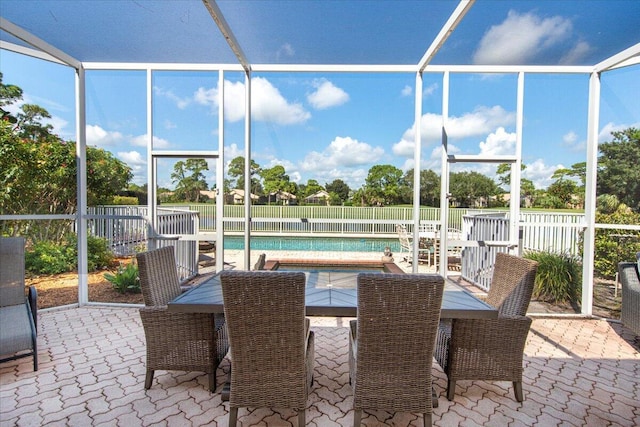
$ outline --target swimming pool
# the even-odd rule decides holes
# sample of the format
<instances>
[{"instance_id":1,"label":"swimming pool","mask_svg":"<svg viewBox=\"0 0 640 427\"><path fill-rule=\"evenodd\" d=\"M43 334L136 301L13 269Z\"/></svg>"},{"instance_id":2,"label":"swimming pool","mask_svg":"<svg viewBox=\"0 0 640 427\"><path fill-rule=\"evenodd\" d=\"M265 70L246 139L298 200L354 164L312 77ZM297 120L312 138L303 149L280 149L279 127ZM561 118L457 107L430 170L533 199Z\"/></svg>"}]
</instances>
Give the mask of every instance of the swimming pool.
<instances>
[{"instance_id":1,"label":"swimming pool","mask_svg":"<svg viewBox=\"0 0 640 427\"><path fill-rule=\"evenodd\" d=\"M297 237L275 237L256 236L251 238L251 250L310 251L362 252L384 252L386 246L390 246L392 252L400 252L400 247L398 239L353 238ZM244 238L241 236L226 236L224 240L224 248L229 250L240 249L244 249Z\"/></svg>"}]
</instances>

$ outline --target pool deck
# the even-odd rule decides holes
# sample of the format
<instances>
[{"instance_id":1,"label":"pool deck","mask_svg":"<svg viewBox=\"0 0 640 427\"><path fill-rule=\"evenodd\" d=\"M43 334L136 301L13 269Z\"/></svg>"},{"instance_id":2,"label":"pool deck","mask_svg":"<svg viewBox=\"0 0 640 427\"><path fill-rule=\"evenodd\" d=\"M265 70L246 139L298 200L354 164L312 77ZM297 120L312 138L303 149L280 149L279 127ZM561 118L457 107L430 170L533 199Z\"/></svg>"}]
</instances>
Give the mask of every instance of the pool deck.
<instances>
[{"instance_id":1,"label":"pool deck","mask_svg":"<svg viewBox=\"0 0 640 427\"><path fill-rule=\"evenodd\" d=\"M195 426L227 426L229 405L221 400L221 390L230 366L228 358L223 361L218 371L218 387L215 393L208 391L208 375L199 372L158 371L149 390L144 390L145 368L145 339L137 308L88 306L39 312L39 370L34 372L30 357L0 364L0 426L157 426L172 427ZM434 409L433 421L435 426L640 426L640 339L617 323L599 319L535 318L526 343L524 361L524 403L515 402L510 382L459 381L454 401L445 399L446 378L438 365L433 365L434 385L440 405ZM307 403L307 425L319 427L353 426L353 394L348 377L348 317L311 317L311 326L316 334L314 384ZM281 408L243 408L238 412L241 426L296 426L296 412ZM363 415L363 426L422 426L421 414L366 411Z\"/></svg>"}]
</instances>

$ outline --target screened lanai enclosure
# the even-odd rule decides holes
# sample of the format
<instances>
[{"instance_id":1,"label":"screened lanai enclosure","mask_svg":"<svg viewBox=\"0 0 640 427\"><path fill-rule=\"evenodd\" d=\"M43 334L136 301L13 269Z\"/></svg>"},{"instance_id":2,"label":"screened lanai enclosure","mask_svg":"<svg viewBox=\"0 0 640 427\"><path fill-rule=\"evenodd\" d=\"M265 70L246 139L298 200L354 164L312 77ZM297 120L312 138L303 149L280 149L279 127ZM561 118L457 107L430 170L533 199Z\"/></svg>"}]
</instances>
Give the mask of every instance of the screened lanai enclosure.
<instances>
[{"instance_id":1,"label":"screened lanai enclosure","mask_svg":"<svg viewBox=\"0 0 640 427\"><path fill-rule=\"evenodd\" d=\"M72 0L20 1L4 0L0 9L1 68L6 78L9 68L26 60L57 67L46 79L46 85L70 88L64 96L74 100L75 110L66 139L75 140L78 164L76 213L66 215L29 215L29 219L75 222L79 244L79 303L87 304L87 237L90 222L102 217L87 200L86 146L105 146L132 167L137 185L147 185L148 209L143 216L150 240L160 245L167 240L216 241L218 248L225 247L225 192L210 192L215 201L215 232L204 232L196 226L176 234L163 220L158 203L160 190L172 184L172 175L191 160L207 162L209 189L223 189L227 179L242 180L244 195L253 193L252 162L244 162L242 173L230 176L230 162L239 155L269 169L284 164L293 181L364 183L368 166L393 162L403 171L437 170L440 176L438 229L441 247L448 247L451 199L450 174L467 170L494 175L498 165L507 165L508 200L521 200L522 177L548 185L550 176L577 150L586 166L584 209L582 312L591 315L593 293L594 245L595 221L598 144L623 124L638 127L640 83L640 2L631 0L555 1L441 0L419 1L224 1L204 0L92 1ZM497 248L515 253L519 252L520 203L510 203L508 233L500 237L484 237L456 242L468 248ZM252 197L244 197L241 229L245 247L244 269L251 269ZM411 229L420 229L422 183L420 173L413 173ZM217 251L216 270L224 269L224 250ZM0 221L27 218L0 211ZM536 152L542 144L551 164ZM413 252L419 252L419 239L413 239ZM441 267L446 273L448 259L444 256Z\"/></svg>"}]
</instances>

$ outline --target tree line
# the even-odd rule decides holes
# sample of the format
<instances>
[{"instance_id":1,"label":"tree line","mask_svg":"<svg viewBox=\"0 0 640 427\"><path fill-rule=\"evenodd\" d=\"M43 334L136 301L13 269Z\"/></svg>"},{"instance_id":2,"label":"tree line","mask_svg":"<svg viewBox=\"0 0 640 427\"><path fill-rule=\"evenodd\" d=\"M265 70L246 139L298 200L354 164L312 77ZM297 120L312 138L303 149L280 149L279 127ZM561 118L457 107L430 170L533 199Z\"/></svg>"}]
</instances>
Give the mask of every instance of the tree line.
<instances>
[{"instance_id":1,"label":"tree line","mask_svg":"<svg viewBox=\"0 0 640 427\"><path fill-rule=\"evenodd\" d=\"M54 134L52 126L43 124L43 120L52 117L43 107L24 103L14 115L6 107L22 100L22 89L14 85L3 84L0 72L0 214L69 214L75 212L77 204L77 167L74 141L66 141ZM262 196L266 203L275 203L277 194L287 193L295 195L298 202L322 190L330 194L325 203L333 205L379 206L413 203L413 168L405 172L392 165L387 164L371 166L363 186L353 189L341 178L322 184L316 179L310 179L305 183L292 182L283 165L263 168L252 159L250 165L251 193ZM597 194L613 196L636 211L640 210L640 132L637 127L612 132L612 140L599 145L600 153L598 167ZM131 168L108 151L95 147L87 147L87 196L89 205L120 204L128 197L142 204L146 203L146 186L137 186L131 182L133 176ZM546 189L536 189L531 180L521 179L521 204L528 207L553 208L579 207L583 205L586 163L582 162L554 172L554 182ZM450 175L449 201L455 206L472 207L479 204L493 206L507 205L504 188L510 184L510 164L498 165L496 181L477 172L455 172ZM203 159L189 159L175 163L171 178L175 190L164 189L164 193L171 193L170 201L198 202L207 201L201 192L209 189L206 180L207 162ZM420 175L420 204L427 206L440 206L440 176L432 170L421 170ZM231 159L223 186L225 193L233 189L244 189L244 157Z\"/></svg>"}]
</instances>

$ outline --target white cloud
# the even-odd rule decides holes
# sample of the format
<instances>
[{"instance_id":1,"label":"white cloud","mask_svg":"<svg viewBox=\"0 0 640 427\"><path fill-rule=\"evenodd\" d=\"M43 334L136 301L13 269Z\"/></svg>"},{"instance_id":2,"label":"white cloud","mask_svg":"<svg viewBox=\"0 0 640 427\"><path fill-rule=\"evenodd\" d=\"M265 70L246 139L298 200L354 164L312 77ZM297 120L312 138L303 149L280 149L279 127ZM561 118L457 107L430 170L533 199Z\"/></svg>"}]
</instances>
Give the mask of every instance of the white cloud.
<instances>
[{"instance_id":1,"label":"white cloud","mask_svg":"<svg viewBox=\"0 0 640 427\"><path fill-rule=\"evenodd\" d=\"M117 152L117 157L119 158L130 166L135 165L146 165L147 161L138 151L129 151L127 152Z\"/></svg>"},{"instance_id":2,"label":"white cloud","mask_svg":"<svg viewBox=\"0 0 640 427\"><path fill-rule=\"evenodd\" d=\"M349 95L342 89L336 86L331 82L326 79L317 79L312 82L313 87L317 89L306 97L312 107L318 110L321 110L341 105L349 101Z\"/></svg>"},{"instance_id":3,"label":"white cloud","mask_svg":"<svg viewBox=\"0 0 640 427\"><path fill-rule=\"evenodd\" d=\"M580 141L578 135L574 131L570 131L562 136L563 145L570 149L572 151L581 151L585 150L586 146L586 141Z\"/></svg>"},{"instance_id":4,"label":"white cloud","mask_svg":"<svg viewBox=\"0 0 640 427\"><path fill-rule=\"evenodd\" d=\"M565 167L561 164L553 165L546 165L543 159L536 159L533 163L527 164L525 169L522 173L522 177L531 180L536 188L547 188L554 180L550 178L556 170Z\"/></svg>"},{"instance_id":5,"label":"white cloud","mask_svg":"<svg viewBox=\"0 0 640 427\"><path fill-rule=\"evenodd\" d=\"M234 143L224 147L224 156L227 163L239 156L244 156L244 151L237 146L238 145Z\"/></svg>"},{"instance_id":6,"label":"white cloud","mask_svg":"<svg viewBox=\"0 0 640 427\"><path fill-rule=\"evenodd\" d=\"M571 49L560 59L560 64L568 65L580 63L581 60L587 56L592 50L591 46L586 42L580 41Z\"/></svg>"},{"instance_id":7,"label":"white cloud","mask_svg":"<svg viewBox=\"0 0 640 427\"><path fill-rule=\"evenodd\" d=\"M173 129L177 128L177 124L176 123L171 121L167 119L164 121L164 125L165 129Z\"/></svg>"},{"instance_id":8,"label":"white cloud","mask_svg":"<svg viewBox=\"0 0 640 427\"><path fill-rule=\"evenodd\" d=\"M434 83L430 85L423 89L423 95L425 96L429 96L433 94L438 88L438 84L436 83Z\"/></svg>"},{"instance_id":9,"label":"white cloud","mask_svg":"<svg viewBox=\"0 0 640 427\"><path fill-rule=\"evenodd\" d=\"M617 131L622 131L632 127L636 128L640 128L640 122L637 122L629 124L617 124L610 122L603 126L599 133L598 138L598 143L609 142L613 140L612 132Z\"/></svg>"},{"instance_id":10,"label":"white cloud","mask_svg":"<svg viewBox=\"0 0 640 427\"><path fill-rule=\"evenodd\" d=\"M302 162L302 169L306 171L324 170L331 169L337 166L351 167L361 165L371 164L381 160L384 154L384 150L379 147L373 147L366 143L358 141L349 137L336 137L323 152L311 151Z\"/></svg>"},{"instance_id":11,"label":"white cloud","mask_svg":"<svg viewBox=\"0 0 640 427\"><path fill-rule=\"evenodd\" d=\"M511 10L506 18L502 23L492 26L483 36L476 51L473 56L473 63L478 64L521 64L530 63L542 53L557 46L568 39L571 35L573 27L571 21L560 16L542 18L533 13L520 14ZM589 48L586 43L580 41L566 56L566 60L574 60L587 52Z\"/></svg>"},{"instance_id":12,"label":"white cloud","mask_svg":"<svg viewBox=\"0 0 640 427\"><path fill-rule=\"evenodd\" d=\"M170 147L171 144L168 140L154 136L153 139L153 149L164 149ZM130 143L135 146L146 147L147 143L148 136L145 134L130 138Z\"/></svg>"},{"instance_id":13,"label":"white cloud","mask_svg":"<svg viewBox=\"0 0 640 427\"><path fill-rule=\"evenodd\" d=\"M282 95L267 79L255 76L252 80L252 119L257 121L270 122L282 125L305 123L311 116L300 103L289 103ZM245 89L243 82L233 82L225 81L225 119L230 122L240 121L244 118ZM207 89L200 87L194 95L195 101L201 104L210 106L214 109L218 109L218 88Z\"/></svg>"},{"instance_id":14,"label":"white cloud","mask_svg":"<svg viewBox=\"0 0 640 427\"><path fill-rule=\"evenodd\" d=\"M473 111L458 117L453 116L449 118L447 126L449 140L486 135L501 127L507 126L515 123L515 113L506 111L500 106L487 107L485 106L480 106ZM421 138L423 146L441 142L442 122L442 116L437 114L428 113L422 116L421 123ZM399 156L412 157L414 152L415 130L413 126L405 131L400 141L393 145L392 152Z\"/></svg>"},{"instance_id":15,"label":"white cloud","mask_svg":"<svg viewBox=\"0 0 640 427\"><path fill-rule=\"evenodd\" d=\"M405 85L401 92L401 96L406 97L411 96L413 93L413 87L409 86L410 85Z\"/></svg>"},{"instance_id":16,"label":"white cloud","mask_svg":"<svg viewBox=\"0 0 640 427\"><path fill-rule=\"evenodd\" d=\"M280 47L276 53L276 57L279 61L282 57L293 57L295 54L295 50L291 44L289 43L285 43Z\"/></svg>"},{"instance_id":17,"label":"white cloud","mask_svg":"<svg viewBox=\"0 0 640 427\"><path fill-rule=\"evenodd\" d=\"M191 102L191 98L182 98L173 93L171 90L166 90L157 86L153 86L154 94L162 96L170 100L175 103L178 109L184 110Z\"/></svg>"},{"instance_id":18,"label":"white cloud","mask_svg":"<svg viewBox=\"0 0 640 427\"><path fill-rule=\"evenodd\" d=\"M305 158L300 162L299 170L312 177L322 184L326 182L331 182L335 179L343 179L351 188L356 188L362 185L371 165L378 163L384 158L384 150L379 147L374 147L369 144L361 142L349 137L336 137L325 150L321 152L313 151L307 154Z\"/></svg>"},{"instance_id":19,"label":"white cloud","mask_svg":"<svg viewBox=\"0 0 640 427\"><path fill-rule=\"evenodd\" d=\"M489 156L494 155L511 155L515 154L516 134L514 133L508 133L503 127L499 127L495 132L489 134L485 141L479 143L480 150L480 154Z\"/></svg>"},{"instance_id":20,"label":"white cloud","mask_svg":"<svg viewBox=\"0 0 640 427\"><path fill-rule=\"evenodd\" d=\"M124 162L131 168L133 175L133 182L139 185L145 184L147 181L147 171L146 167L147 163L145 158L137 151L130 151L128 152L117 152L117 157Z\"/></svg>"},{"instance_id":21,"label":"white cloud","mask_svg":"<svg viewBox=\"0 0 640 427\"><path fill-rule=\"evenodd\" d=\"M102 147L112 146L117 144L123 141L124 137L120 132L111 131L107 131L98 125L86 125L86 140L88 145Z\"/></svg>"}]
</instances>

